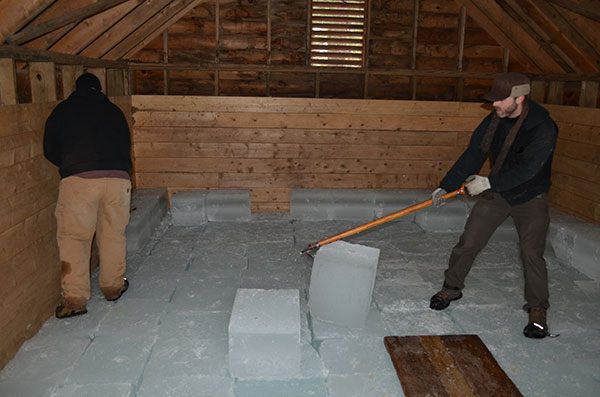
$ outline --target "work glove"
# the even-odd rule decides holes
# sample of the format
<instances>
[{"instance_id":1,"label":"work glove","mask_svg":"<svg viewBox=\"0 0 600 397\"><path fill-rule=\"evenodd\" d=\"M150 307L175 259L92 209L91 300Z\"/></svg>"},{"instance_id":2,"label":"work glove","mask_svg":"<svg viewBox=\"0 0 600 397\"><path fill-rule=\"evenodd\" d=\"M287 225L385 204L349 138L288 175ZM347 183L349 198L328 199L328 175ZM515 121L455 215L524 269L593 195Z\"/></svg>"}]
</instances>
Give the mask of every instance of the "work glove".
<instances>
[{"instance_id":1,"label":"work glove","mask_svg":"<svg viewBox=\"0 0 600 397\"><path fill-rule=\"evenodd\" d=\"M470 196L475 196L491 188L491 186L488 178L483 176L477 175L471 175L464 181L466 182L464 186Z\"/></svg>"},{"instance_id":2,"label":"work glove","mask_svg":"<svg viewBox=\"0 0 600 397\"><path fill-rule=\"evenodd\" d=\"M433 191L431 195L432 203L434 207L439 207L445 204L446 202L446 198L445 200L442 196L447 193L447 191L439 187Z\"/></svg>"}]
</instances>

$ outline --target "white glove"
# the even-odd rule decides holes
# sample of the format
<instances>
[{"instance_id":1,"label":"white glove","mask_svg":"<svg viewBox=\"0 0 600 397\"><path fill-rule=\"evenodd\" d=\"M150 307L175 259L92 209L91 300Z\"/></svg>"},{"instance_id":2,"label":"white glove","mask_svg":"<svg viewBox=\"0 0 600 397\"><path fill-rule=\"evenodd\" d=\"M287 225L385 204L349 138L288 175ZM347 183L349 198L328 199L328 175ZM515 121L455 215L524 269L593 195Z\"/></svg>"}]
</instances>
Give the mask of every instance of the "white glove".
<instances>
[{"instance_id":1,"label":"white glove","mask_svg":"<svg viewBox=\"0 0 600 397\"><path fill-rule=\"evenodd\" d=\"M447 191L439 187L433 191L431 195L432 203L434 207L439 207L445 204L446 202L446 198L445 200L442 196L447 193Z\"/></svg>"},{"instance_id":2,"label":"white glove","mask_svg":"<svg viewBox=\"0 0 600 397\"><path fill-rule=\"evenodd\" d=\"M483 176L477 175L470 175L466 180L465 187L467 191L470 196L475 196L491 188L491 186L488 178Z\"/></svg>"}]
</instances>

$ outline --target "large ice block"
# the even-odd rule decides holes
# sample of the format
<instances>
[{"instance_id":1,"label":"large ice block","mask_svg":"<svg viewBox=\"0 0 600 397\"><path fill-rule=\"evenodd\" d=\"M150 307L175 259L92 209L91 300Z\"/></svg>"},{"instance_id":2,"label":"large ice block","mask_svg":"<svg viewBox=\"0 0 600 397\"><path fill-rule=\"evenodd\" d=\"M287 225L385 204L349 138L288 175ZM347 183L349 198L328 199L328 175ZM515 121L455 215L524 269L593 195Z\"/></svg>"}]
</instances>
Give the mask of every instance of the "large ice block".
<instances>
[{"instance_id":1,"label":"large ice block","mask_svg":"<svg viewBox=\"0 0 600 397\"><path fill-rule=\"evenodd\" d=\"M180 191L173 195L171 199L171 215L173 224L179 226L196 226L204 224L208 222L206 211L206 200L207 192L203 190L194 190L190 191Z\"/></svg>"},{"instance_id":2,"label":"large ice block","mask_svg":"<svg viewBox=\"0 0 600 397\"><path fill-rule=\"evenodd\" d=\"M245 379L286 379L296 377L301 373L300 324L300 299L298 290L283 290L238 289L236 295L229 324L229 370L233 377Z\"/></svg>"},{"instance_id":3,"label":"large ice block","mask_svg":"<svg viewBox=\"0 0 600 397\"><path fill-rule=\"evenodd\" d=\"M314 260L311 276L309 291L309 305L311 316L323 321L351 327L362 327L367 317L371 301L380 250L375 248L349 243L342 241L338 241L320 248Z\"/></svg>"}]
</instances>

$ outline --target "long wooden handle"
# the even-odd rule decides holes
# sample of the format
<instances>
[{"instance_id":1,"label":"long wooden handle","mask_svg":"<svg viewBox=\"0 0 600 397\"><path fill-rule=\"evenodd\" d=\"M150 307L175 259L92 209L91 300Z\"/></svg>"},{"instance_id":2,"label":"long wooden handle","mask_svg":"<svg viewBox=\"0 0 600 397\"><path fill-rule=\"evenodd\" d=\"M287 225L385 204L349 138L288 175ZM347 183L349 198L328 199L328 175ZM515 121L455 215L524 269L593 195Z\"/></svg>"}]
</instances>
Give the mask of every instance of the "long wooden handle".
<instances>
[{"instance_id":1,"label":"long wooden handle","mask_svg":"<svg viewBox=\"0 0 600 397\"><path fill-rule=\"evenodd\" d=\"M319 241L310 245L317 248L331 243L349 236L359 233L377 226L399 218L422 209L429 207L433 204L432 198L430 199L413 205L366 223L332 236ZM465 195L465 189L463 185L460 188L454 191L447 193L442 196L445 199L450 199L460 195Z\"/></svg>"}]
</instances>

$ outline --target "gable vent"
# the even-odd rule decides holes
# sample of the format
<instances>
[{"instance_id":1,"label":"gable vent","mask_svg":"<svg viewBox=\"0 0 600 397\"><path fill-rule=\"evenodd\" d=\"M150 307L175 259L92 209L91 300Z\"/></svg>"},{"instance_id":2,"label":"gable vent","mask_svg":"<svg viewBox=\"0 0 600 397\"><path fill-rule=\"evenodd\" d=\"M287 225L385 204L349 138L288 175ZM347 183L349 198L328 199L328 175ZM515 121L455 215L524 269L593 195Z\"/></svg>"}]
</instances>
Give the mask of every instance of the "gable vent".
<instances>
[{"instance_id":1,"label":"gable vent","mask_svg":"<svg viewBox=\"0 0 600 397\"><path fill-rule=\"evenodd\" d=\"M364 63L364 50L366 15L366 0L311 0L310 66L327 67L362 68Z\"/></svg>"}]
</instances>

